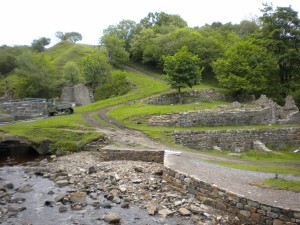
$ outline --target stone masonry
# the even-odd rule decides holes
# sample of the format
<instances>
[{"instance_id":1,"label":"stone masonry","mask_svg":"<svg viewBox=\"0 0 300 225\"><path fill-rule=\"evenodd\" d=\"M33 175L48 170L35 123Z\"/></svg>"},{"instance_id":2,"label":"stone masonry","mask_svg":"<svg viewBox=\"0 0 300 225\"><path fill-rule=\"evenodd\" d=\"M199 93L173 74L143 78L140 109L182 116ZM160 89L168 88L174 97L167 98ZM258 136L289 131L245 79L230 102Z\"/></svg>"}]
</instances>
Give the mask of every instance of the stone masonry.
<instances>
[{"instance_id":1,"label":"stone masonry","mask_svg":"<svg viewBox=\"0 0 300 225\"><path fill-rule=\"evenodd\" d=\"M227 130L219 130L197 131L176 131L173 133L176 143L181 145L196 149L208 150L213 149L217 146L223 150L240 151L245 151L253 148L253 143L258 140L264 144L272 149L278 149L285 146L300 146L300 128L275 128L273 129L249 129Z\"/></svg>"},{"instance_id":2,"label":"stone masonry","mask_svg":"<svg viewBox=\"0 0 300 225\"><path fill-rule=\"evenodd\" d=\"M148 124L151 126L164 126L187 127L210 126L238 126L257 125L280 124L296 124L300 123L300 113L291 95L287 97L285 105L282 107L270 99L263 95L260 99L257 100L253 103L258 106L254 108L243 108L243 105L237 108L229 108L209 110L192 111L179 113L172 113L156 116L149 117Z\"/></svg>"},{"instance_id":3,"label":"stone masonry","mask_svg":"<svg viewBox=\"0 0 300 225\"><path fill-rule=\"evenodd\" d=\"M91 89L82 84L78 84L71 87L67 87L63 88L62 94L61 98L63 102L73 102L78 106L80 106L88 104L92 102L93 102L93 95Z\"/></svg>"},{"instance_id":4,"label":"stone masonry","mask_svg":"<svg viewBox=\"0 0 300 225\"><path fill-rule=\"evenodd\" d=\"M194 195L199 200L205 204L220 210L235 214L244 224L258 224L281 225L295 225L300 224L300 209L287 209L265 204L246 198L243 196L221 188L214 184L210 184L202 181L196 177L185 174L165 166L164 173L164 179L175 187L186 191Z\"/></svg>"}]
</instances>

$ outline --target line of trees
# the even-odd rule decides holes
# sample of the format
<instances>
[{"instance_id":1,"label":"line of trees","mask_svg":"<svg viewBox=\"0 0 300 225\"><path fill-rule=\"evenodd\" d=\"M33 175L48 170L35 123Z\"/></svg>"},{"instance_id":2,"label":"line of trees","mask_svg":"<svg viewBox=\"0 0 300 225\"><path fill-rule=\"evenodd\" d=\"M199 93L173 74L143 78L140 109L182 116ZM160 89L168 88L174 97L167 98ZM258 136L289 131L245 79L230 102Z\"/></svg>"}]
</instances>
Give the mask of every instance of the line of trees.
<instances>
[{"instance_id":1,"label":"line of trees","mask_svg":"<svg viewBox=\"0 0 300 225\"><path fill-rule=\"evenodd\" d=\"M262 17L243 21L238 24L224 24L217 22L199 27L190 28L184 20L178 15L171 15L163 12L157 13L150 13L138 23L130 20L122 20L116 25L111 25L105 30L99 41L101 49L85 55L78 65L70 62L65 65L62 78L57 79L51 64L45 56L33 56L27 53L28 48L19 46L12 48L5 46L0 47L0 75L4 76L15 70L23 78L37 73L37 80L42 80L49 76L60 81L56 86L73 84L77 82L84 82L92 87L100 100L103 95L103 90L121 90L110 85L114 84L128 85L122 74L117 73L113 75L113 66L119 64L126 63L130 60L157 68L167 74L167 79L172 87L179 91L184 87L192 87L202 80L216 80L220 86L230 89L233 95L256 95L265 94L279 101L288 94L292 94L300 106L300 20L297 12L290 7L274 7L263 3ZM55 36L62 41L76 42L81 40L82 36L76 32L63 33L58 31ZM50 40L46 38L41 38L32 42L31 50L41 54ZM42 87L39 93L46 92L48 87ZM29 85L25 90L34 90ZM25 52L26 58L19 52ZM108 96L114 96L113 92ZM19 82L24 84L25 80Z\"/></svg>"},{"instance_id":2,"label":"line of trees","mask_svg":"<svg viewBox=\"0 0 300 225\"><path fill-rule=\"evenodd\" d=\"M168 74L170 85L178 90L182 87L191 85L196 77L206 80L216 79L220 85L231 90L233 95L248 95L253 94L258 96L262 93L279 100L289 94L293 94L300 105L300 20L297 12L290 7L280 7L274 8L270 5L263 3L262 17L243 21L239 24L224 24L217 22L200 27L190 28L180 16L163 13L150 13L138 23L128 20L123 20L119 24L109 26L105 31L100 43L108 46L108 50L114 59L114 45L110 46L105 43L113 37L120 40L131 60L158 68ZM184 62L181 62L183 79L178 80L178 66L174 63L170 68L170 56L175 60L180 53L184 45L187 53L198 57L197 61L192 64L197 65L199 73L193 78L186 72ZM179 87L179 83L184 85Z\"/></svg>"}]
</instances>

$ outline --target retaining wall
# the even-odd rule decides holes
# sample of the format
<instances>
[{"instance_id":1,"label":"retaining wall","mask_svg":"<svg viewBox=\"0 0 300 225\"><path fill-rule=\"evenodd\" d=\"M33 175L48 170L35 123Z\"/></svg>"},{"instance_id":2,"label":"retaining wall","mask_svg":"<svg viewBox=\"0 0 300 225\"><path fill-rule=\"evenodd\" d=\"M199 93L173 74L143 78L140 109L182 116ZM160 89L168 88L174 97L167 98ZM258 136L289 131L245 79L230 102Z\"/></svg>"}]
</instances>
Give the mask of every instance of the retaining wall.
<instances>
[{"instance_id":1,"label":"retaining wall","mask_svg":"<svg viewBox=\"0 0 300 225\"><path fill-rule=\"evenodd\" d=\"M154 162L163 164L164 162L164 151L156 150L125 150L105 149L101 149L99 150L100 154L100 159L104 161L125 160L135 161Z\"/></svg>"},{"instance_id":2,"label":"retaining wall","mask_svg":"<svg viewBox=\"0 0 300 225\"><path fill-rule=\"evenodd\" d=\"M241 129L237 130L220 130L198 131L175 131L174 133L175 143L195 149L213 149L216 145L222 149L231 150L245 151L253 148L253 142L258 140L272 149L277 149L281 148L285 146L300 146L300 128L276 128L272 129L249 129L245 130Z\"/></svg>"},{"instance_id":3,"label":"retaining wall","mask_svg":"<svg viewBox=\"0 0 300 225\"><path fill-rule=\"evenodd\" d=\"M258 125L267 125L273 123L273 116L272 108L255 108L253 109L244 109L222 110L204 110L192 112L174 113L163 115L157 116L153 116L148 120L148 124L152 126L166 126L187 127L210 126L235 126Z\"/></svg>"},{"instance_id":4,"label":"retaining wall","mask_svg":"<svg viewBox=\"0 0 300 225\"><path fill-rule=\"evenodd\" d=\"M165 166L164 173L164 179L171 184L179 189L184 190L194 195L198 199L205 204L220 210L236 214L243 223L250 224L290 225L300 224L300 210L287 209L259 203L259 202L249 199L237 194L221 188L213 184L206 183L195 177L177 171Z\"/></svg>"}]
</instances>

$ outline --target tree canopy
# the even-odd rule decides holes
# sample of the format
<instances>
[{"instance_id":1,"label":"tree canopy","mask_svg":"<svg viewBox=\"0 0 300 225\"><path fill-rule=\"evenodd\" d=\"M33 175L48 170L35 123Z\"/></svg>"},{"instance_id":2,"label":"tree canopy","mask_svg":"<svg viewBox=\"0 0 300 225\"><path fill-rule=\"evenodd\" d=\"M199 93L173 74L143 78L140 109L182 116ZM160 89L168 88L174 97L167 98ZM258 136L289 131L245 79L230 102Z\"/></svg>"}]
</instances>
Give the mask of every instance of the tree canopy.
<instances>
[{"instance_id":1,"label":"tree canopy","mask_svg":"<svg viewBox=\"0 0 300 225\"><path fill-rule=\"evenodd\" d=\"M164 71L166 72L168 81L172 88L176 89L180 93L182 88L187 87L191 88L199 82L201 78L201 70L199 66L199 60L198 56L194 55L188 51L187 47L183 46L180 51L173 55L163 56L164 64Z\"/></svg>"}]
</instances>

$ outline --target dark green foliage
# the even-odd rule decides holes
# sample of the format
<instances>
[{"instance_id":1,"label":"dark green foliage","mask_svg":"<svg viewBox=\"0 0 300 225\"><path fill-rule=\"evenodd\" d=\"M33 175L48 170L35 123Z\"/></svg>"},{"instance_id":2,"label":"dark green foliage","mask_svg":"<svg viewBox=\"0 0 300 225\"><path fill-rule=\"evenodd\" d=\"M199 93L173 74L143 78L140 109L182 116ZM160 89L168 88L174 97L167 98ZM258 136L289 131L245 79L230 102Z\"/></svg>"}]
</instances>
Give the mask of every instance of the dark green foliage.
<instances>
[{"instance_id":1,"label":"dark green foliage","mask_svg":"<svg viewBox=\"0 0 300 225\"><path fill-rule=\"evenodd\" d=\"M129 55L127 51L125 49L125 42L120 38L114 35L107 35L109 34L102 36L101 42L106 48L107 49L110 62L117 64L120 63L126 63L129 59Z\"/></svg>"},{"instance_id":2,"label":"dark green foliage","mask_svg":"<svg viewBox=\"0 0 300 225\"><path fill-rule=\"evenodd\" d=\"M51 41L51 39L50 38L42 37L42 38L34 40L33 41L31 45L32 49L37 52L41 52L45 51L45 46L49 45Z\"/></svg>"},{"instance_id":3,"label":"dark green foliage","mask_svg":"<svg viewBox=\"0 0 300 225\"><path fill-rule=\"evenodd\" d=\"M276 74L278 70L275 59L264 49L260 46L254 44L250 41L245 41L243 42L239 42L234 45L226 51L224 58L219 59L213 63L213 68L219 82L222 86L229 89L234 91L239 94L258 94L265 93L269 89L274 87L268 85L276 83Z\"/></svg>"},{"instance_id":4,"label":"dark green foliage","mask_svg":"<svg viewBox=\"0 0 300 225\"><path fill-rule=\"evenodd\" d=\"M83 76L88 84L92 87L93 91L95 91L95 90L98 85L105 84L109 79L111 75L111 71L112 69L109 63L108 64L108 59L107 55L103 52L99 51L95 51L93 52L85 55L82 60L82 68Z\"/></svg>"},{"instance_id":5,"label":"dark green foliage","mask_svg":"<svg viewBox=\"0 0 300 225\"><path fill-rule=\"evenodd\" d=\"M262 27L261 38L264 44L268 49L272 53L276 56L278 67L279 65L279 71L278 75L282 86L283 95L287 94L292 91L295 91L294 87L296 82L299 85L300 75L300 20L298 17L298 13L290 7L278 7L274 10L272 6L265 5L264 9L262 9L263 15L260 19L262 22Z\"/></svg>"},{"instance_id":6,"label":"dark green foliage","mask_svg":"<svg viewBox=\"0 0 300 225\"><path fill-rule=\"evenodd\" d=\"M64 41L69 41L75 43L82 40L82 35L80 33L76 32L69 32L63 33L65 32L58 31L55 35L59 40Z\"/></svg>"},{"instance_id":7,"label":"dark green foliage","mask_svg":"<svg viewBox=\"0 0 300 225\"><path fill-rule=\"evenodd\" d=\"M18 97L30 97L45 98L49 98L54 97L57 92L57 88L58 80L55 71L55 67L45 55L29 52L28 52L21 55L17 58L17 62L18 68L16 71L20 78L20 82L17 88L17 93L16 93Z\"/></svg>"},{"instance_id":8,"label":"dark green foliage","mask_svg":"<svg viewBox=\"0 0 300 225\"><path fill-rule=\"evenodd\" d=\"M106 83L100 85L96 88L95 95L94 97L96 101L99 100L106 99L112 97L119 96L125 94L129 92L132 86L126 79L126 73L121 71L112 71L112 76L108 79Z\"/></svg>"},{"instance_id":9,"label":"dark green foliage","mask_svg":"<svg viewBox=\"0 0 300 225\"><path fill-rule=\"evenodd\" d=\"M172 56L170 55L163 57L164 63L164 70L167 74L168 81L172 88L177 89L180 94L182 88L187 87L191 87L198 84L201 78L201 70L199 64L199 58L188 51L187 47L183 46L179 52Z\"/></svg>"}]
</instances>

